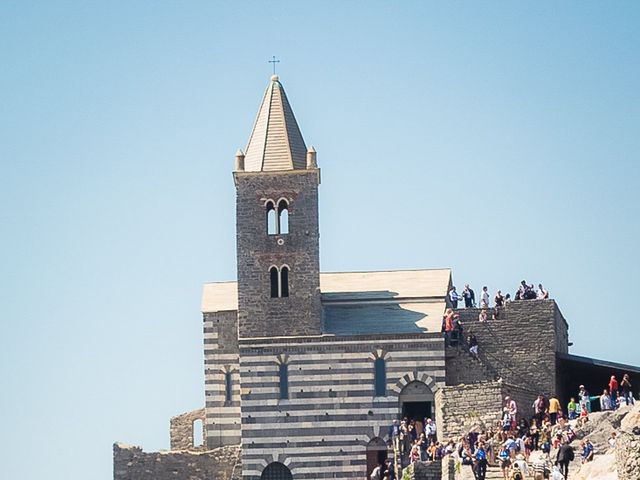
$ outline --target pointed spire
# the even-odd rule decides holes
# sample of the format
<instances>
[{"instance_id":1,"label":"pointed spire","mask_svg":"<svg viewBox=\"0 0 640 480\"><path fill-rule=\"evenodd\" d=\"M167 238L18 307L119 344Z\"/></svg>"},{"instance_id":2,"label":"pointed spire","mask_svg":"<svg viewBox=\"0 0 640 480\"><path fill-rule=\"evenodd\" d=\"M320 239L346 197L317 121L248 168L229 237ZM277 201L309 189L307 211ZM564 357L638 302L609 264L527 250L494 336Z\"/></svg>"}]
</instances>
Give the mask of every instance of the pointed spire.
<instances>
[{"instance_id":1,"label":"pointed spire","mask_svg":"<svg viewBox=\"0 0 640 480\"><path fill-rule=\"evenodd\" d=\"M277 75L273 75L264 95L246 150L244 165L246 171L273 171L299 169L305 169L307 164L306 160L307 150L299 128L283 87Z\"/></svg>"}]
</instances>

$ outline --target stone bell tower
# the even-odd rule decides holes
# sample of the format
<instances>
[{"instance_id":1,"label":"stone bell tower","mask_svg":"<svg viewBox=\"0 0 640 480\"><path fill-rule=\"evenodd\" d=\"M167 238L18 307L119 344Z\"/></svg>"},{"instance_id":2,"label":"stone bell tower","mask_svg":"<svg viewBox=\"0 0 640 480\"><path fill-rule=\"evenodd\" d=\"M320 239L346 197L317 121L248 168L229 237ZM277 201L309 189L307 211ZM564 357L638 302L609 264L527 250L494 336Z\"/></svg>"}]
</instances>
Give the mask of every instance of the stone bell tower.
<instances>
[{"instance_id":1,"label":"stone bell tower","mask_svg":"<svg viewBox=\"0 0 640 480\"><path fill-rule=\"evenodd\" d=\"M238 330L240 338L257 337L317 335L322 332L322 315L319 284L319 253L318 188L320 177L314 147L307 148L278 75L273 75L265 92L245 153L239 150L236 155L235 169L238 291Z\"/></svg>"}]
</instances>

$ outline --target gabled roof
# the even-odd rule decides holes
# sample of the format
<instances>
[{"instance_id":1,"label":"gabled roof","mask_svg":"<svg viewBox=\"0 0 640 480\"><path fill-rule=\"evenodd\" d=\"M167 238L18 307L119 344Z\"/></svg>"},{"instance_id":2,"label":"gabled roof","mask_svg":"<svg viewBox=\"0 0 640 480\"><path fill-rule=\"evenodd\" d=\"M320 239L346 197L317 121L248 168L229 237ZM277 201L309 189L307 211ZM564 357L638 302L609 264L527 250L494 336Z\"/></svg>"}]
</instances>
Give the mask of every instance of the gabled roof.
<instances>
[{"instance_id":1,"label":"gabled roof","mask_svg":"<svg viewBox=\"0 0 640 480\"><path fill-rule=\"evenodd\" d=\"M447 306L445 300L451 277L451 269L434 269L430 270L418 270L359 272L320 273L320 285L325 321L325 334L347 335L373 333L403 333L440 332L442 314ZM224 282L222 283L208 283L204 285L202 300L202 313L237 310L237 282Z\"/></svg>"},{"instance_id":2,"label":"gabled roof","mask_svg":"<svg viewBox=\"0 0 640 480\"><path fill-rule=\"evenodd\" d=\"M245 171L280 171L306 168L306 146L282 85L277 75L273 75L265 92L246 150L244 166Z\"/></svg>"}]
</instances>

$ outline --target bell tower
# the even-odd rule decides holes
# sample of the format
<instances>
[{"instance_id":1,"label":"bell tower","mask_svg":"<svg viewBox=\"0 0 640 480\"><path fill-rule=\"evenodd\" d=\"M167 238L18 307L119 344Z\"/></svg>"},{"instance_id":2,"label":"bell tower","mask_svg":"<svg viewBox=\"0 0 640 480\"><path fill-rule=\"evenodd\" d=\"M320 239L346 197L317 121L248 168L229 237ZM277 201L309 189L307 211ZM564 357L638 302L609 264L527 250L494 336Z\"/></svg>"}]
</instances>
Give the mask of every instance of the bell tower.
<instances>
[{"instance_id":1,"label":"bell tower","mask_svg":"<svg viewBox=\"0 0 640 480\"><path fill-rule=\"evenodd\" d=\"M256 337L318 335L322 333L322 314L319 283L319 254L318 187L321 180L314 147L307 148L278 75L273 75L265 92L246 150L246 156L240 149L236 154L235 168L238 296L238 331L241 338Z\"/></svg>"}]
</instances>

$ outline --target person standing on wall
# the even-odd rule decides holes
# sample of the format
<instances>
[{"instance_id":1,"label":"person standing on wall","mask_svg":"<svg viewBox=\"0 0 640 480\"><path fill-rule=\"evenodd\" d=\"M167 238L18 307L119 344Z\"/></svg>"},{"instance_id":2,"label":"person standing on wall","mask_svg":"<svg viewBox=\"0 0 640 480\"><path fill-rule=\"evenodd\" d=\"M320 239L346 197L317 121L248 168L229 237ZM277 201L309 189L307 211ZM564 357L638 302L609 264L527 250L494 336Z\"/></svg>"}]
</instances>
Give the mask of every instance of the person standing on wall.
<instances>
[{"instance_id":1,"label":"person standing on wall","mask_svg":"<svg viewBox=\"0 0 640 480\"><path fill-rule=\"evenodd\" d=\"M483 292L481 298L481 308L489 308L490 296L489 298L488 288L487 286L483 286Z\"/></svg>"},{"instance_id":2,"label":"person standing on wall","mask_svg":"<svg viewBox=\"0 0 640 480\"><path fill-rule=\"evenodd\" d=\"M463 296L465 304L465 308L471 308L475 307L475 296L474 292L469 286L469 284L465 284L465 287L463 292Z\"/></svg>"},{"instance_id":3,"label":"person standing on wall","mask_svg":"<svg viewBox=\"0 0 640 480\"><path fill-rule=\"evenodd\" d=\"M449 298L451 305L453 309L457 309L458 307L458 303L460 299L460 297L457 292L455 286L453 286L449 293Z\"/></svg>"},{"instance_id":4,"label":"person standing on wall","mask_svg":"<svg viewBox=\"0 0 640 480\"><path fill-rule=\"evenodd\" d=\"M616 409L618 405L618 382L615 375L612 375L609 382L609 388L611 399L612 409Z\"/></svg>"},{"instance_id":5,"label":"person standing on wall","mask_svg":"<svg viewBox=\"0 0 640 480\"><path fill-rule=\"evenodd\" d=\"M627 405L634 405L634 400L632 392L632 385L630 379L629 374L625 373L621 382L620 383L620 389L621 387L623 397Z\"/></svg>"}]
</instances>

